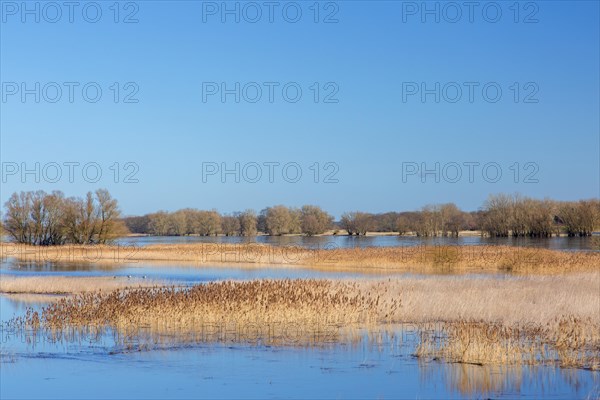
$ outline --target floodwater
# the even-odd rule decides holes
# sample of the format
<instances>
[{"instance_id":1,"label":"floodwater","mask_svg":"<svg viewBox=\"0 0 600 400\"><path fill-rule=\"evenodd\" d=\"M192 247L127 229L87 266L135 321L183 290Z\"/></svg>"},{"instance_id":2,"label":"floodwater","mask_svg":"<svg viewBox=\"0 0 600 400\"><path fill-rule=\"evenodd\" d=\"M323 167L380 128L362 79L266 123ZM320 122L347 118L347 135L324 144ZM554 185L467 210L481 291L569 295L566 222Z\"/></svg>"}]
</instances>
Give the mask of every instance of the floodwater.
<instances>
[{"instance_id":1,"label":"floodwater","mask_svg":"<svg viewBox=\"0 0 600 400\"><path fill-rule=\"evenodd\" d=\"M572 398L595 399L600 395L600 373L591 371L559 368L551 366L527 367L500 367L457 364L414 358L416 337L386 336L375 342L369 338L351 343L334 343L302 348L290 345L270 346L258 343L223 342L169 343L139 348L125 346L108 333L99 336L65 337L57 341L46 335L17 334L4 328L0 346L0 398L196 398L200 397L219 398L465 398ZM115 276L119 279L128 279L126 275L166 280L178 284L190 284L227 279L293 278L343 278L364 276L359 273L327 272L298 268L194 268L136 264L119 267L88 264L25 263L7 259L0 265L0 277L7 276ZM50 296L4 296L0 297L0 320L4 322L15 316L23 315L28 307L39 309L55 299Z\"/></svg>"},{"instance_id":2,"label":"floodwater","mask_svg":"<svg viewBox=\"0 0 600 400\"><path fill-rule=\"evenodd\" d=\"M368 340L352 345L336 344L310 348L278 347L233 343L207 343L162 347L141 351L126 351L108 338L92 340L77 339L56 341L48 337L17 335L7 329L2 335L0 370L0 398L196 398L200 397L219 398L444 398L486 397L503 398L597 398L600 386L600 376L595 372L544 367L502 367L455 364L419 359L412 356L414 347L410 343L400 344L392 339L375 344ZM0 313L3 320L23 313L28 305L39 309L48 299L45 295L34 301L0 296Z\"/></svg>"},{"instance_id":3,"label":"floodwater","mask_svg":"<svg viewBox=\"0 0 600 400\"><path fill-rule=\"evenodd\" d=\"M438 245L499 245L533 247L570 251L600 251L600 233L590 237L516 238L492 238L477 236L462 236L457 238L447 237L431 237L427 238L411 236L385 235L379 236L350 236L344 235L307 237L303 236L269 236L265 235L253 237L222 236L212 237L186 236L134 236L120 239L117 243L121 245L142 246L153 244L215 243L260 243L284 246L299 246L323 249L336 248L371 247L382 247Z\"/></svg>"}]
</instances>

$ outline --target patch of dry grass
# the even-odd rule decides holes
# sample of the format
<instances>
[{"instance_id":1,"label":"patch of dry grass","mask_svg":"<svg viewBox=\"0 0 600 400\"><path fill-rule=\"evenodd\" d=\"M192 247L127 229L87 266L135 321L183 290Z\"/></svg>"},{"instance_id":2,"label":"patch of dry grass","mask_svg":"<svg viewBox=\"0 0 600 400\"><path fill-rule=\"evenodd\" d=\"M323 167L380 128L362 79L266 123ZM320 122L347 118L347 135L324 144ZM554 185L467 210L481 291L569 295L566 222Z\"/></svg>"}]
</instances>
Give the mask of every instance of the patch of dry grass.
<instances>
[{"instance_id":1,"label":"patch of dry grass","mask_svg":"<svg viewBox=\"0 0 600 400\"><path fill-rule=\"evenodd\" d=\"M382 299L397 298L402 299L402 311L398 318L404 322L422 323L444 321L477 320L491 323L514 324L546 324L565 315L575 315L585 319L591 319L600 326L600 272L546 276L532 276L506 277L431 276L408 278L394 278L387 280L360 281L359 286L363 291L381 293Z\"/></svg>"},{"instance_id":2,"label":"patch of dry grass","mask_svg":"<svg viewBox=\"0 0 600 400\"><path fill-rule=\"evenodd\" d=\"M17 324L55 329L77 326L112 326L123 334L147 332L166 335L174 335L184 342L201 340L212 341L226 340L223 335L235 341L258 340L271 344L281 344L288 342L299 344L307 344L325 341L334 341L339 327L374 322L384 309L400 307L398 300L393 300L391 305L385 307L377 295L370 295L356 290L356 284L311 280L255 280L243 282L214 282L183 289L170 287L137 289L107 293L83 293L72 298L66 298L45 307L40 315L31 311L22 319L17 319Z\"/></svg>"},{"instance_id":3,"label":"patch of dry grass","mask_svg":"<svg viewBox=\"0 0 600 400\"><path fill-rule=\"evenodd\" d=\"M527 324L504 324L479 321L459 321L440 324L434 329L423 330L417 352L417 356L439 358L452 362L482 365L487 364L516 365L536 365L541 363L556 362L562 367L582 368L600 371L600 325L594 323L589 319L583 319L572 316L564 316L545 325Z\"/></svg>"},{"instance_id":4,"label":"patch of dry grass","mask_svg":"<svg viewBox=\"0 0 600 400\"><path fill-rule=\"evenodd\" d=\"M252 243L248 244L210 244L204 243L151 245L142 247L122 246L68 246L40 247L1 243L0 247L1 257L13 257L21 260L69 262L86 262L110 264L120 264L136 262L159 262L174 264L183 262L201 265L229 265L236 264L248 266L300 266L331 270L359 270L363 272L406 272L444 274L459 273L490 273L505 272L517 274L557 274L600 270L600 252L570 252L524 247L498 246L424 246L402 247L335 248L331 247L313 250L298 246L275 246Z\"/></svg>"}]
</instances>

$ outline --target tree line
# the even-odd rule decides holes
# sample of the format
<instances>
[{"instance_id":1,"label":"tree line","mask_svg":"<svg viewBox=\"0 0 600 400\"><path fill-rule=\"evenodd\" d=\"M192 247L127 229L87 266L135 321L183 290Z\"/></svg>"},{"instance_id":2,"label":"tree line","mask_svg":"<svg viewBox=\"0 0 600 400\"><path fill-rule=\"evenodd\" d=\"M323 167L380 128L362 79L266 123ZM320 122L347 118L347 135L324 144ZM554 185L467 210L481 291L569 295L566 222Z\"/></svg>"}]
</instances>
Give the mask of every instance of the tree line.
<instances>
[{"instance_id":1,"label":"tree line","mask_svg":"<svg viewBox=\"0 0 600 400\"><path fill-rule=\"evenodd\" d=\"M484 235L495 237L547 237L563 234L570 236L590 236L595 228L600 227L600 199L563 202L548 200L540 200L514 195L499 194L490 196L480 210L469 212L461 210L453 203L427 205L417 211L380 213L376 214L359 211L345 212L336 223L332 216L317 206L306 206L296 208L279 205L268 207L257 213L253 209L221 216L216 210L208 211L185 209L173 212L162 211L138 217L124 218L129 229L134 233L157 235L195 235L208 236L222 234L228 236L251 236L261 233L271 235L302 234L311 236L331 231L335 234L365 235L369 232L411 234L421 237L457 237L461 231L479 231Z\"/></svg>"},{"instance_id":2,"label":"tree line","mask_svg":"<svg viewBox=\"0 0 600 400\"><path fill-rule=\"evenodd\" d=\"M578 236L590 236L596 227L600 226L600 200L596 199L573 202L558 202L547 199L541 200L515 195L500 194L489 197L483 208L484 212L481 222L481 229L490 236L497 237L549 237L563 233L571 237Z\"/></svg>"},{"instance_id":3,"label":"tree line","mask_svg":"<svg viewBox=\"0 0 600 400\"><path fill-rule=\"evenodd\" d=\"M254 236L260 233L271 235L303 234L309 236L318 235L331 231L335 234L362 235L372 232L411 234L422 237L449 236L457 237L461 231L480 231L482 235L494 237L549 237L562 234L570 236L590 236L600 225L600 199L569 201L540 200L516 195L499 194L490 196L478 211L467 212L460 209L453 203L427 205L417 211L380 213L376 214L358 211L344 213L338 221L318 206L308 205L297 208L280 205L265 208L258 213L250 209L230 214L221 214L215 210L182 209L173 212L161 211L145 215L121 218L117 202L106 189L100 189L93 193L89 192L84 198L74 197L66 198L62 192L47 193L42 191L14 193L6 203L1 227L15 242L36 245L85 244L103 244L128 233L168 236L198 235Z\"/></svg>"},{"instance_id":4,"label":"tree line","mask_svg":"<svg viewBox=\"0 0 600 400\"><path fill-rule=\"evenodd\" d=\"M187 208L173 212L161 211L137 217L129 217L124 219L127 226L132 233L148 234L160 236L173 235L177 236L186 235L212 236L222 234L228 236L254 236L260 232L271 235L300 234L311 236L325 233L333 227L333 217L318 206L306 205L300 208L292 208L279 205L264 209L258 214L253 210L248 210L222 215L215 210L207 211Z\"/></svg>"}]
</instances>

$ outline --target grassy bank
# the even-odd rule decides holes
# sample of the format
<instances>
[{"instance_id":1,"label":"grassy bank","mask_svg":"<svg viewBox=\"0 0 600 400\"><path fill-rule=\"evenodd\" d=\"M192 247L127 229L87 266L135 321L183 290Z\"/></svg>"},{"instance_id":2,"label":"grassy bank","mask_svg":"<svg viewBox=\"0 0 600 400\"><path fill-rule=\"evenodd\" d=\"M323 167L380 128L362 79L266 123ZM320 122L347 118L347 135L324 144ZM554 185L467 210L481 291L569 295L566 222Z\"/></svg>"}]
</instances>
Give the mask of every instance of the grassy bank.
<instances>
[{"instance_id":1,"label":"grassy bank","mask_svg":"<svg viewBox=\"0 0 600 400\"><path fill-rule=\"evenodd\" d=\"M164 265L183 263L199 265L290 266L298 266L336 270L357 270L371 272L456 273L485 273L508 272L518 274L553 274L596 271L600 268L600 252L570 252L524 247L498 246L434 246L307 249L299 246L276 246L252 243L246 244L165 244L140 247L126 246L57 246L42 247L2 243L0 249L2 258L13 257L23 261L56 262L85 262L111 264L115 265L142 262L158 262Z\"/></svg>"}]
</instances>

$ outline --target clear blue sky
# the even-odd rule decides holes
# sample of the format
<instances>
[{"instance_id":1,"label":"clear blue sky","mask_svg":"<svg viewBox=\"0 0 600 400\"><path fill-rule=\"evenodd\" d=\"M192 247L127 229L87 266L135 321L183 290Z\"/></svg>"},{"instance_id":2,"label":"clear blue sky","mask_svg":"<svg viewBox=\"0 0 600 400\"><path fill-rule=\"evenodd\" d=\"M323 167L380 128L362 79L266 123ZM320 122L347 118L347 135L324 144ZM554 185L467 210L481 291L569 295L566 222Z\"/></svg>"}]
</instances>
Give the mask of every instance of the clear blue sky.
<instances>
[{"instance_id":1,"label":"clear blue sky","mask_svg":"<svg viewBox=\"0 0 600 400\"><path fill-rule=\"evenodd\" d=\"M317 24L312 2L298 2L303 15L293 24L295 9L286 2L276 2L272 24L265 5L258 23L248 22L257 12L242 1L239 24L228 14L222 23L222 2L156 1L122 2L117 24L112 1L99 3L103 14L96 24L83 19L83 2L74 10L71 24L67 7L58 18L55 10L41 2L38 24L34 14L23 14L22 3L2 1L0 68L2 85L1 116L2 204L14 190L62 190L68 195L78 195L106 186L120 202L123 212L130 215L189 207L228 212L277 204L317 204L336 215L355 209L377 212L416 209L427 203L454 202L465 210L478 209L489 193L505 192L567 200L600 196L599 59L599 7L597 1L520 2L517 16L512 2L498 2L502 16L494 23L496 8L480 1L471 21L467 7L455 24L456 11L440 3L440 23L435 23L435 15L421 14L421 2L368 1L321 2ZM203 177L203 163L226 163L231 169L238 161L252 179L252 163L277 162L273 184L268 181L268 167L262 166L263 178L255 183L228 175L224 184L218 174ZM233 96L207 95L205 82L225 82L229 88L255 81L264 88L260 101L251 104L255 88L250 85L237 104ZM33 168L37 161L52 179L54 162L62 166L63 177L55 183L29 175L11 174L13 166ZM403 176L408 164L432 168L440 162L440 183L430 174L423 183L419 174ZM81 165L95 161L104 173L98 183L86 182L81 175ZM304 175L296 184L282 178L281 165L298 162ZM98 103L86 102L81 89L87 82L97 82L103 93ZM296 104L283 100L281 87L293 81L304 91ZM436 103L433 95L407 94L423 82L431 89L440 81L440 103ZM125 162L136 163L138 183L123 183ZM483 179L481 167L488 162L501 167L503 177L494 183L494 170ZM498 85L503 95L495 104L483 98L482 87L491 82L490 101ZM40 103L30 94L21 99L21 82L33 90L40 81ZM325 183L327 161L337 164L336 183ZM74 182L69 182L65 162L76 162ZM78 82L72 104L65 82ZM265 82L278 82L271 104ZM477 162L473 182L469 182L467 162ZM455 169L451 163L461 164L463 176L454 184ZM116 184L111 166L117 161L122 172ZM326 95L337 89L337 103L324 103ZM122 102L137 85L136 103ZM465 82L477 82L472 103ZM463 87L462 97L452 104L456 87L454 82ZM320 82L319 102L314 102L313 82ZM319 183L314 183L314 162L320 163ZM50 81L62 86L62 95L55 104L56 89ZM114 81L120 84L118 103L114 101ZM86 17L93 20L96 9L88 6ZM122 23L130 13L138 23ZM515 162L519 163L520 173L515 184ZM520 98L514 102L516 81ZM328 16L338 23L323 23Z\"/></svg>"}]
</instances>

